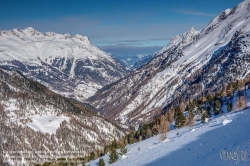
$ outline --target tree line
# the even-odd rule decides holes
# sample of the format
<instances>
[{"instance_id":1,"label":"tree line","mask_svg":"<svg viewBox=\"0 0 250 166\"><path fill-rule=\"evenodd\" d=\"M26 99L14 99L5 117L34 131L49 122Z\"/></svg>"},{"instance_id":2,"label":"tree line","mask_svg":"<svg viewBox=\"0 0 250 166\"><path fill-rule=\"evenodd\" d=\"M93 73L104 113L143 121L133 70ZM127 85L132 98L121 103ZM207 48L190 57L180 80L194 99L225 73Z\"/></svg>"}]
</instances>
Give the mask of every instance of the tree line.
<instances>
[{"instance_id":1,"label":"tree line","mask_svg":"<svg viewBox=\"0 0 250 166\"><path fill-rule=\"evenodd\" d=\"M127 151L126 145L135 143L146 139L156 135L165 136L168 131L170 131L170 123L172 127L177 129L186 126L192 127L197 119L195 119L195 115L199 115L201 123L206 123L210 117L225 113L221 110L223 103L226 104L227 112L242 110L247 109L247 104L248 98L246 90L250 88L250 79L242 79L231 83L225 84L224 88L214 93L210 93L200 98L196 98L192 100L187 102L181 101L178 107L171 108L165 113L156 118L151 122L140 125L139 129L135 131L132 131L119 140L114 139L111 143L107 145L101 150L92 151L87 155L83 158L83 166L88 162L95 159L99 158L99 166L105 166L105 163L102 157L106 154L109 154L109 164L113 163L117 161L120 155L126 155ZM233 104L234 95L236 98L236 102ZM119 148L119 154L117 151ZM163 138L166 139L166 137Z\"/></svg>"}]
</instances>

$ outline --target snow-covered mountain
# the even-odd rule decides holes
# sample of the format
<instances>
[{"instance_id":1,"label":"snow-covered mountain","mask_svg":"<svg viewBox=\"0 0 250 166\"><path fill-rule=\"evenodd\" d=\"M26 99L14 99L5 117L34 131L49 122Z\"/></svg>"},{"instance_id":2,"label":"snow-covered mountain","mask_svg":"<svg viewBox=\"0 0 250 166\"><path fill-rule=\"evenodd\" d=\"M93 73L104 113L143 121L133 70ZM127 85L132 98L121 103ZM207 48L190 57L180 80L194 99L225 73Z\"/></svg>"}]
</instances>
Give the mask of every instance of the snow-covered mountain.
<instances>
[{"instance_id":1,"label":"snow-covered mountain","mask_svg":"<svg viewBox=\"0 0 250 166\"><path fill-rule=\"evenodd\" d=\"M51 154L46 156L50 158L70 155L71 156L75 155L84 156L97 149L103 149L104 145L108 144L114 139L118 139L124 136L124 134L117 126L98 115L94 113L84 105L82 103L66 98L51 91L39 83L30 80L18 72L4 70L0 68L0 119L1 123L0 128L0 143L1 147L0 154L0 165L33 165L36 163L44 162L44 153ZM26 154L22 154L23 159L16 156L21 152ZM65 154L66 151L72 153L68 154ZM80 154L73 154L74 151ZM10 152L17 152L14 154Z\"/></svg>"},{"instance_id":2,"label":"snow-covered mountain","mask_svg":"<svg viewBox=\"0 0 250 166\"><path fill-rule=\"evenodd\" d=\"M113 55L114 59L115 59L126 66L131 69L138 69L149 62L151 60L157 55L155 54L147 55L143 55L144 54L140 55L136 55L130 56L132 55L121 56L117 56Z\"/></svg>"},{"instance_id":3,"label":"snow-covered mountain","mask_svg":"<svg viewBox=\"0 0 250 166\"><path fill-rule=\"evenodd\" d=\"M156 55L157 54L153 54L149 55L145 55L142 57L137 61L135 61L137 62L133 64L132 69L134 69L135 70L140 68L150 62Z\"/></svg>"},{"instance_id":4,"label":"snow-covered mountain","mask_svg":"<svg viewBox=\"0 0 250 166\"><path fill-rule=\"evenodd\" d=\"M120 124L135 124L139 122L146 121L168 110L169 107L178 106L179 102L184 101L184 102L208 93L212 93L224 87L224 84L230 82L250 76L250 51L249 47L250 43L250 1L246 0L234 8L225 10L216 17L205 27L201 31L196 31L192 28L183 34L175 37L171 40L169 44L157 53L156 57L147 64L138 70L115 82L102 88L92 97L88 99L97 109L109 118L117 120Z\"/></svg>"},{"instance_id":5,"label":"snow-covered mountain","mask_svg":"<svg viewBox=\"0 0 250 166\"><path fill-rule=\"evenodd\" d=\"M23 30L15 29L8 31L0 31L0 66L1 66L7 69L23 71L21 72L28 77L41 83L48 87L54 91L69 97L75 98L79 100L83 100L88 97L92 96L96 91L98 89L105 85L114 81L126 75L127 69L122 65L104 52L92 45L87 37L79 35L71 36L68 34L58 34L51 32L41 33L30 27Z\"/></svg>"}]
</instances>

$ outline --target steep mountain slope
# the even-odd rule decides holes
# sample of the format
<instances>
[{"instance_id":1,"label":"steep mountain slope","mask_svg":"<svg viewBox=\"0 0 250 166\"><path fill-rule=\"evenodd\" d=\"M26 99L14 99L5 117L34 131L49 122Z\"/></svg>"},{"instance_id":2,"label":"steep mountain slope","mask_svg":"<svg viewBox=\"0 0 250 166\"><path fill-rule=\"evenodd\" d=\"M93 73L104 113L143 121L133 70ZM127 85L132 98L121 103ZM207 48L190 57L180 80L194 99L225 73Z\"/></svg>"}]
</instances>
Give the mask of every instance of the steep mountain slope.
<instances>
[{"instance_id":1,"label":"steep mountain slope","mask_svg":"<svg viewBox=\"0 0 250 166\"><path fill-rule=\"evenodd\" d=\"M191 128L187 126L179 129L172 130L166 133L167 139L163 141L161 139L161 134L136 143L131 145L127 145L128 153L119 157L118 161L111 165L120 166L135 166L168 165L222 165L249 165L250 163L249 159L250 155L248 151L250 147L249 139L250 133L248 132L250 125L250 109L240 110L236 110L228 113L226 107L227 100L231 100L229 96L224 102L225 106L222 110L223 114L216 116L210 117L208 123L201 123L201 119L200 115L195 115L196 123ZM98 165L99 159L97 159L85 164L87 165L94 166ZM236 92L233 98L232 96L233 106L237 103L238 94ZM101 156L107 164L109 161L109 155ZM249 97L250 95L250 90L246 90ZM248 101L248 107L250 104Z\"/></svg>"},{"instance_id":2,"label":"steep mountain slope","mask_svg":"<svg viewBox=\"0 0 250 166\"><path fill-rule=\"evenodd\" d=\"M72 37L68 34L63 35L50 32L42 33L37 31L30 27L23 30L18 29L14 29L10 31L0 31L0 66L4 67L7 69L22 71L26 76L43 84L53 90L67 96L82 100L93 95L99 88L124 76L127 72L126 68L104 52L92 45L86 36L76 35Z\"/></svg>"},{"instance_id":3,"label":"steep mountain slope","mask_svg":"<svg viewBox=\"0 0 250 166\"><path fill-rule=\"evenodd\" d=\"M233 80L241 79L249 76L250 68L250 52L249 48L250 38L250 1L246 0L234 8L225 10L215 18L204 28L198 32L192 28L188 31L181 35L174 37L168 45L158 52L157 57L152 60L145 66L112 84L105 86L92 97L88 99L98 110L109 118L114 119L123 124L135 125L141 121L146 121L153 117L158 115L162 112L167 111L169 107L172 107L179 104L180 101L187 101L191 99L199 97L203 93L212 93L216 90L222 89L224 84Z\"/></svg>"},{"instance_id":4,"label":"steep mountain slope","mask_svg":"<svg viewBox=\"0 0 250 166\"><path fill-rule=\"evenodd\" d=\"M119 138L124 135L122 131L113 124L105 119L97 115L80 103L75 101L70 100L49 90L44 86L39 83L29 80L24 76L17 72L9 71L0 69L0 126L0 144L1 148L0 153L0 165L8 164L11 165L34 165L34 163L40 163L45 160L49 161L55 157L64 156L78 156L82 157L94 150L100 149L115 138ZM44 160L44 154L48 158ZM65 150L70 153L65 154Z\"/></svg>"}]
</instances>

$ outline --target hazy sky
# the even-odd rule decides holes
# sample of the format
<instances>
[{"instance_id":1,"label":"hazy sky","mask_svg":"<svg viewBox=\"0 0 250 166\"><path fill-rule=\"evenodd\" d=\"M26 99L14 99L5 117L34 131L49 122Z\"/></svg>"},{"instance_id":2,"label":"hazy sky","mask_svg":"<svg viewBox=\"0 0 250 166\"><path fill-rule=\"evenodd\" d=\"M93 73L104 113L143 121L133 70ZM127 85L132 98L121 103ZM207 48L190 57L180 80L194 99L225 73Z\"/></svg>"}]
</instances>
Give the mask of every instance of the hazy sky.
<instances>
[{"instance_id":1,"label":"hazy sky","mask_svg":"<svg viewBox=\"0 0 250 166\"><path fill-rule=\"evenodd\" d=\"M198 30L205 26L208 22L225 9L232 8L243 0L14 0L1 0L0 11L0 30L8 30L16 28L23 29L30 26L42 32L52 31L58 33L68 33L72 35L79 34L88 36L93 44L113 54L121 55L132 54L149 54L157 51L168 43L171 38L176 35L184 32L193 27Z\"/></svg>"}]
</instances>

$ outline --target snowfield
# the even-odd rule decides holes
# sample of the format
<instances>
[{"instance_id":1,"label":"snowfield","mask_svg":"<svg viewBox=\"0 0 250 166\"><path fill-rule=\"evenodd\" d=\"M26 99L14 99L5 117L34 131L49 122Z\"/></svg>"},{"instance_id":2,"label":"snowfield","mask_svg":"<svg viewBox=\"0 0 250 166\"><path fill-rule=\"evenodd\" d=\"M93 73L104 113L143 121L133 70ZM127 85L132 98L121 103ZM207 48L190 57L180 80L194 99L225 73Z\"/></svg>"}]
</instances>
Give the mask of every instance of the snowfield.
<instances>
[{"instance_id":1,"label":"snowfield","mask_svg":"<svg viewBox=\"0 0 250 166\"><path fill-rule=\"evenodd\" d=\"M32 118L32 123L25 124L31 128L35 131L40 131L44 133L55 134L57 129L61 126L60 125L64 120L68 122L70 118L66 116L60 115L62 116L59 116L51 114L52 115L41 115L43 116L38 115L34 115Z\"/></svg>"},{"instance_id":2,"label":"snowfield","mask_svg":"<svg viewBox=\"0 0 250 166\"><path fill-rule=\"evenodd\" d=\"M236 151L240 152L249 150L250 146L250 134L247 132L250 126L249 117L250 119L250 110L248 110L243 112L226 114L226 116L221 116L216 118L204 125L197 125L194 129L184 128L177 130L170 131L167 135L168 139L164 142L159 143L158 135L134 145L128 146L128 156L113 164L114 165L139 166L140 165L208 165L236 165L237 160L229 160L231 159L224 160L221 156L222 151ZM240 165L249 165L250 161L243 161L239 158L238 163ZM250 158L250 153L247 153L247 158ZM230 123L223 123L226 121L233 121ZM140 151L138 151L138 147L140 147ZM179 135L176 135L178 131Z\"/></svg>"},{"instance_id":3,"label":"snowfield","mask_svg":"<svg viewBox=\"0 0 250 166\"><path fill-rule=\"evenodd\" d=\"M198 120L193 127L185 127L167 132L167 140L160 142L159 135L150 138L134 144L127 146L128 152L125 156L120 156L118 161L112 164L116 166L130 166L155 165L157 166L174 165L180 166L187 165L250 165L250 133L248 132L250 127L250 108L246 110L227 113L212 117L207 123L203 124ZM99 158L86 164L87 165L94 166L98 165ZM103 158L106 164L108 165L109 158L107 154ZM227 112L223 106L223 112ZM248 96L250 94L248 90ZM250 106L249 102L247 106ZM235 104L235 97L234 102Z\"/></svg>"}]
</instances>

